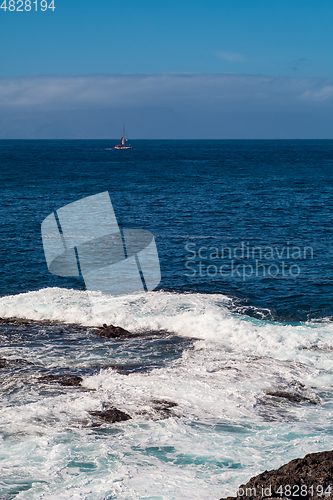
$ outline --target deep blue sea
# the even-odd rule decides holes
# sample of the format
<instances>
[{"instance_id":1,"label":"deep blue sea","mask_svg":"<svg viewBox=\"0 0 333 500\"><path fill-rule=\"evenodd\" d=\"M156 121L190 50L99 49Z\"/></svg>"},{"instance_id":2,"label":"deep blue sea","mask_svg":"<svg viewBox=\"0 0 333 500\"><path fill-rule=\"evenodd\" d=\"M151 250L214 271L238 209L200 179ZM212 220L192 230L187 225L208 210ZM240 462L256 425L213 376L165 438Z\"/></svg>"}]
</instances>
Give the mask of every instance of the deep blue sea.
<instances>
[{"instance_id":1,"label":"deep blue sea","mask_svg":"<svg viewBox=\"0 0 333 500\"><path fill-rule=\"evenodd\" d=\"M165 141L132 141L133 150L119 151L112 149L118 141L7 141L0 141L0 265L0 359L0 402L1 460L0 499L174 500L213 499L236 494L237 487L254 475L311 452L333 449L333 368L333 141L305 140ZM119 227L146 229L154 235L161 267L161 282L154 291L115 296L95 292L95 308L91 307L83 279L51 275L45 260L40 228L44 218L67 204L108 190ZM120 326L140 335L127 339L106 339L96 336L96 328L105 323ZM90 414L113 406L131 416L130 420L109 424ZM80 387L70 387L39 380L40 376L65 374L83 377Z\"/></svg>"}]
</instances>

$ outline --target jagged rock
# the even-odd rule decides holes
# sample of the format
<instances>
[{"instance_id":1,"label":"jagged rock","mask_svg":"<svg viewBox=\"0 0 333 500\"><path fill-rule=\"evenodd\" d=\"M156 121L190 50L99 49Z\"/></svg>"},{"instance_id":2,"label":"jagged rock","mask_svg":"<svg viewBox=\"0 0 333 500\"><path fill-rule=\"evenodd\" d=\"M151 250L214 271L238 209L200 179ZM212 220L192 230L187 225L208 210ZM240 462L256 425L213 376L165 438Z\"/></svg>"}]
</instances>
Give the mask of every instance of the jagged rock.
<instances>
[{"instance_id":1,"label":"jagged rock","mask_svg":"<svg viewBox=\"0 0 333 500\"><path fill-rule=\"evenodd\" d=\"M33 365L35 364L24 359L19 358L15 359L12 359L0 358L0 368L17 368L19 364L20 365L23 364Z\"/></svg>"},{"instance_id":2,"label":"jagged rock","mask_svg":"<svg viewBox=\"0 0 333 500\"><path fill-rule=\"evenodd\" d=\"M111 423L129 420L131 417L127 414L115 408L111 408L106 410L89 412L90 415L97 417L107 422Z\"/></svg>"},{"instance_id":3,"label":"jagged rock","mask_svg":"<svg viewBox=\"0 0 333 500\"><path fill-rule=\"evenodd\" d=\"M66 375L46 375L38 378L39 381L44 382L55 382L61 384L59 385L68 386L80 386L83 379L82 378L78 376Z\"/></svg>"},{"instance_id":4,"label":"jagged rock","mask_svg":"<svg viewBox=\"0 0 333 500\"><path fill-rule=\"evenodd\" d=\"M280 398L283 398L296 403L307 402L311 404L319 404L319 402L315 400L297 393L293 393L285 391L268 391L265 393L269 396Z\"/></svg>"},{"instance_id":5,"label":"jagged rock","mask_svg":"<svg viewBox=\"0 0 333 500\"><path fill-rule=\"evenodd\" d=\"M107 326L108 325L104 324L103 327L98 330L97 333L99 336L107 338L127 338L132 336L132 334L128 331L118 326L111 325Z\"/></svg>"},{"instance_id":6,"label":"jagged rock","mask_svg":"<svg viewBox=\"0 0 333 500\"><path fill-rule=\"evenodd\" d=\"M233 497L228 497L224 500L260 500L270 498L280 498L311 500L329 500L333 494L333 451L326 451L306 455L303 459L295 459L276 470L266 471L250 479L245 485L241 485L238 489L237 496Z\"/></svg>"},{"instance_id":7,"label":"jagged rock","mask_svg":"<svg viewBox=\"0 0 333 500\"><path fill-rule=\"evenodd\" d=\"M151 401L157 409L166 410L168 410L178 405L179 404L171 401L163 400L159 400L155 399Z\"/></svg>"}]
</instances>

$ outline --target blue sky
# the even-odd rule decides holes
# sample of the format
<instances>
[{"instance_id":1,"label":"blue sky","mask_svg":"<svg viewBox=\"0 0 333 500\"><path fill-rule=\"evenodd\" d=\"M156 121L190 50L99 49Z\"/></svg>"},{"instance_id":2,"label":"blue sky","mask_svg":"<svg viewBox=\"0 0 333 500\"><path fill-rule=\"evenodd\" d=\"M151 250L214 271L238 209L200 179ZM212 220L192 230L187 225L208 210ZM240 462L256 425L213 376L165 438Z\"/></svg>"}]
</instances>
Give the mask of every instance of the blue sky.
<instances>
[{"instance_id":1,"label":"blue sky","mask_svg":"<svg viewBox=\"0 0 333 500\"><path fill-rule=\"evenodd\" d=\"M116 118L105 127L105 135L110 134L117 121L137 112L132 137L140 137L139 115L146 112L151 116L164 110L166 114L180 113L184 124L184 132L176 131L187 137L186 126L195 118L199 128L191 131L190 137L204 137L210 111L214 119L214 131L220 122L216 116L228 107L228 119L233 116L241 124L246 114L255 113L256 106L260 116L273 114L272 100L282 113L294 113L293 117L306 116L310 125L305 136L333 137L326 114L332 107L333 63L333 1L315 0L248 0L164 1L55 0L55 11L8 12L0 8L0 110L13 117L11 110L15 109L17 120L22 122L23 112L27 125L26 136L35 137L37 129L33 130L29 116L49 109L49 121L53 111L70 107L76 112L89 109L90 114L102 106L98 94L102 85L109 85L105 101ZM113 75L155 75L155 89L150 79L145 100L141 80L140 95L136 102L133 86L125 84L126 91L104 79ZM75 77L84 76L87 100L78 102L68 99ZM239 75L232 100L228 84L228 103L223 96L224 74ZM252 120L248 133L242 126L240 136L247 138L255 126L255 136L260 137L267 128L267 118L263 122ZM7 130L0 118L0 138L25 133L20 123ZM212 73L222 77L219 83L215 80L213 93L217 98L215 107L207 94ZM83 135L73 125L59 133L59 115L57 133L78 137ZM28 99L37 87L46 98L43 103ZM184 79L174 79L172 73L190 74L194 79L187 81L187 91L184 90ZM169 126L160 127L159 137L172 137L172 119ZM53 98L59 84L58 77L64 77L59 94L66 96L62 102ZM158 98L161 74L169 75L169 88L163 86ZM155 127L147 128L144 137L154 137ZM282 136L283 132L272 126L269 133ZM259 74L269 77L265 84L257 79ZM192 96L186 109L184 102L188 93ZM104 133L91 130L87 134L100 136ZM318 94L309 107L309 95ZM216 138L226 135L222 126ZM287 134L297 135L297 126ZM150 93L154 93L154 105L149 100ZM282 95L276 82L281 81ZM128 106L123 92L128 92ZM201 79L196 79L193 74L201 74ZM239 108L239 102L243 102L243 112ZM193 82L197 97L192 93ZM92 75L97 75L96 79L88 79ZM65 80L69 89L64 90ZM23 91L26 101L21 100ZM96 91L95 102L92 95ZM326 123L321 127L321 119ZM313 118L317 123L314 129Z\"/></svg>"}]
</instances>

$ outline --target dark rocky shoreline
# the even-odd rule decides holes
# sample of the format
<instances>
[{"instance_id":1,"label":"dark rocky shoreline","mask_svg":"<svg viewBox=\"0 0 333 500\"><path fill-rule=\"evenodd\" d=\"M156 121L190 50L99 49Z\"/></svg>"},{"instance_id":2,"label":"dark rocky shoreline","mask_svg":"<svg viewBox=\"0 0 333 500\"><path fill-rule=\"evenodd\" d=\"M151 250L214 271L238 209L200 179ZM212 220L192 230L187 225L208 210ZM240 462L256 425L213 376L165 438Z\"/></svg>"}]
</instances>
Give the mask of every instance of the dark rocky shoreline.
<instances>
[{"instance_id":1,"label":"dark rocky shoreline","mask_svg":"<svg viewBox=\"0 0 333 500\"><path fill-rule=\"evenodd\" d=\"M38 320L24 319L16 317L4 318L0 317L0 325L11 325L15 327L35 327L44 326L59 327L59 333L64 333L68 330L73 331L88 331L100 337L111 339L127 339L162 334L167 334L171 332L159 331L151 331L131 332L119 326L103 324L102 326L86 326L74 323L65 323L55 320Z\"/></svg>"},{"instance_id":2,"label":"dark rocky shoreline","mask_svg":"<svg viewBox=\"0 0 333 500\"><path fill-rule=\"evenodd\" d=\"M333 451L320 452L308 454L303 458L293 460L276 470L266 471L252 478L245 484L239 486L236 496L223 498L220 500L263 500L269 498L274 499L313 500L333 500ZM12 318L6 319L0 318L0 324L10 324L14 326L50 325L62 328L59 333L64 334L67 328L78 330L88 330L95 336L106 340L127 340L133 338L151 336L162 332L150 332L132 333L118 326L104 324L102 327L85 327L81 325L64 325L55 321L44 321L22 320L18 318ZM74 373L72 369L62 369L60 374L51 373L44 367L35 379L36 383L52 384L83 389L81 385L83 373L79 375ZM153 415L148 411L141 411L136 413L146 414L148 418L159 419L180 416L172 410L179 405L173 401L157 400L151 401ZM90 416L101 422L111 423L120 422L134 418L111 405L107 405L102 411L89 411ZM280 390L266 392L269 397L286 399L293 403L300 403L319 404L316 400L296 394L291 394ZM0 369L14 370L26 368L39 368L30 361L19 358L12 359L0 358ZM97 371L110 368L123 375L129 375L136 372L138 367L104 364L86 367L86 369ZM145 371L141 366L138 371ZM95 422L95 426L102 425Z\"/></svg>"},{"instance_id":3,"label":"dark rocky shoreline","mask_svg":"<svg viewBox=\"0 0 333 500\"><path fill-rule=\"evenodd\" d=\"M29 385L34 384L43 384L61 387L68 390L94 391L96 389L88 389L82 386L83 376L95 374L104 369L111 369L122 375L129 375L133 373L149 371L150 367L138 365L126 365L122 366L110 364L89 365L77 368L69 367L47 367L22 358L0 358L0 367L2 374L10 378L14 376L22 382ZM64 325L51 321L42 322L21 320L17 318L4 319L0 317L0 324L8 324L16 327L47 326L57 327L57 333L64 335L70 331L89 330L92 335L106 341L126 341L133 338L150 338L161 332L150 332L132 333L118 326L104 324L102 327L84 327L80 325ZM136 409L133 414L143 416L149 419L158 420L180 416L172 410L179 405L172 401L155 399L150 402L151 410ZM103 421L111 424L132 419L131 416L107 402L102 410L88 411L89 416L93 417L92 427L101 426ZM63 327L59 331L58 327Z\"/></svg>"},{"instance_id":4,"label":"dark rocky shoreline","mask_svg":"<svg viewBox=\"0 0 333 500\"><path fill-rule=\"evenodd\" d=\"M325 451L323 452L311 453L302 458L293 460L276 470L266 471L252 478L245 484L239 485L236 497L228 497L220 500L261 500L269 498L277 498L305 500L330 500L333 496L333 451Z\"/></svg>"},{"instance_id":5,"label":"dark rocky shoreline","mask_svg":"<svg viewBox=\"0 0 333 500\"><path fill-rule=\"evenodd\" d=\"M89 330L93 331L99 335L109 338L128 337L126 338L139 335L130 332L118 326L103 324L103 326L88 327L80 324L72 323L62 323L61 321L53 320L39 320L25 319L17 317L4 318L0 317L0 325L27 326L58 326L61 328L74 328L80 330Z\"/></svg>"}]
</instances>

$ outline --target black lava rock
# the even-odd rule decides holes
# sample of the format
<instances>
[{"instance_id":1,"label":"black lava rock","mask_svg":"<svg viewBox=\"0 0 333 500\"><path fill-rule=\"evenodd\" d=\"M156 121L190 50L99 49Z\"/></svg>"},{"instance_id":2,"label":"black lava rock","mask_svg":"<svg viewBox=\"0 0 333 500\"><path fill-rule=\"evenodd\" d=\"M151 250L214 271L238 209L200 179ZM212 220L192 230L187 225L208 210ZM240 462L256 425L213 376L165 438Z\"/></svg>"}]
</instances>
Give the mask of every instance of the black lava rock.
<instances>
[{"instance_id":1,"label":"black lava rock","mask_svg":"<svg viewBox=\"0 0 333 500\"><path fill-rule=\"evenodd\" d=\"M28 365L33 365L35 364L24 359L19 358L15 359L12 359L0 358L0 368L17 368L21 365L27 364Z\"/></svg>"},{"instance_id":2,"label":"black lava rock","mask_svg":"<svg viewBox=\"0 0 333 500\"><path fill-rule=\"evenodd\" d=\"M80 386L83 379L82 378L78 376L66 375L47 375L37 378L41 382L53 382L58 383L63 386Z\"/></svg>"},{"instance_id":3,"label":"black lava rock","mask_svg":"<svg viewBox=\"0 0 333 500\"><path fill-rule=\"evenodd\" d=\"M89 412L90 414L91 415L110 423L125 421L131 419L131 417L127 414L115 408L105 410L101 411L95 411Z\"/></svg>"},{"instance_id":4,"label":"black lava rock","mask_svg":"<svg viewBox=\"0 0 333 500\"><path fill-rule=\"evenodd\" d=\"M118 326L111 325L107 326L108 325L104 324L103 327L98 330L97 333L99 336L107 338L128 338L132 336L132 334L128 331Z\"/></svg>"},{"instance_id":5,"label":"black lava rock","mask_svg":"<svg viewBox=\"0 0 333 500\"><path fill-rule=\"evenodd\" d=\"M246 484L239 487L236 497L227 497L227 500L261 500L269 498L313 500L327 500L333 496L333 451L326 451L306 455L303 459L295 459L275 470L266 471L250 479Z\"/></svg>"}]
</instances>

